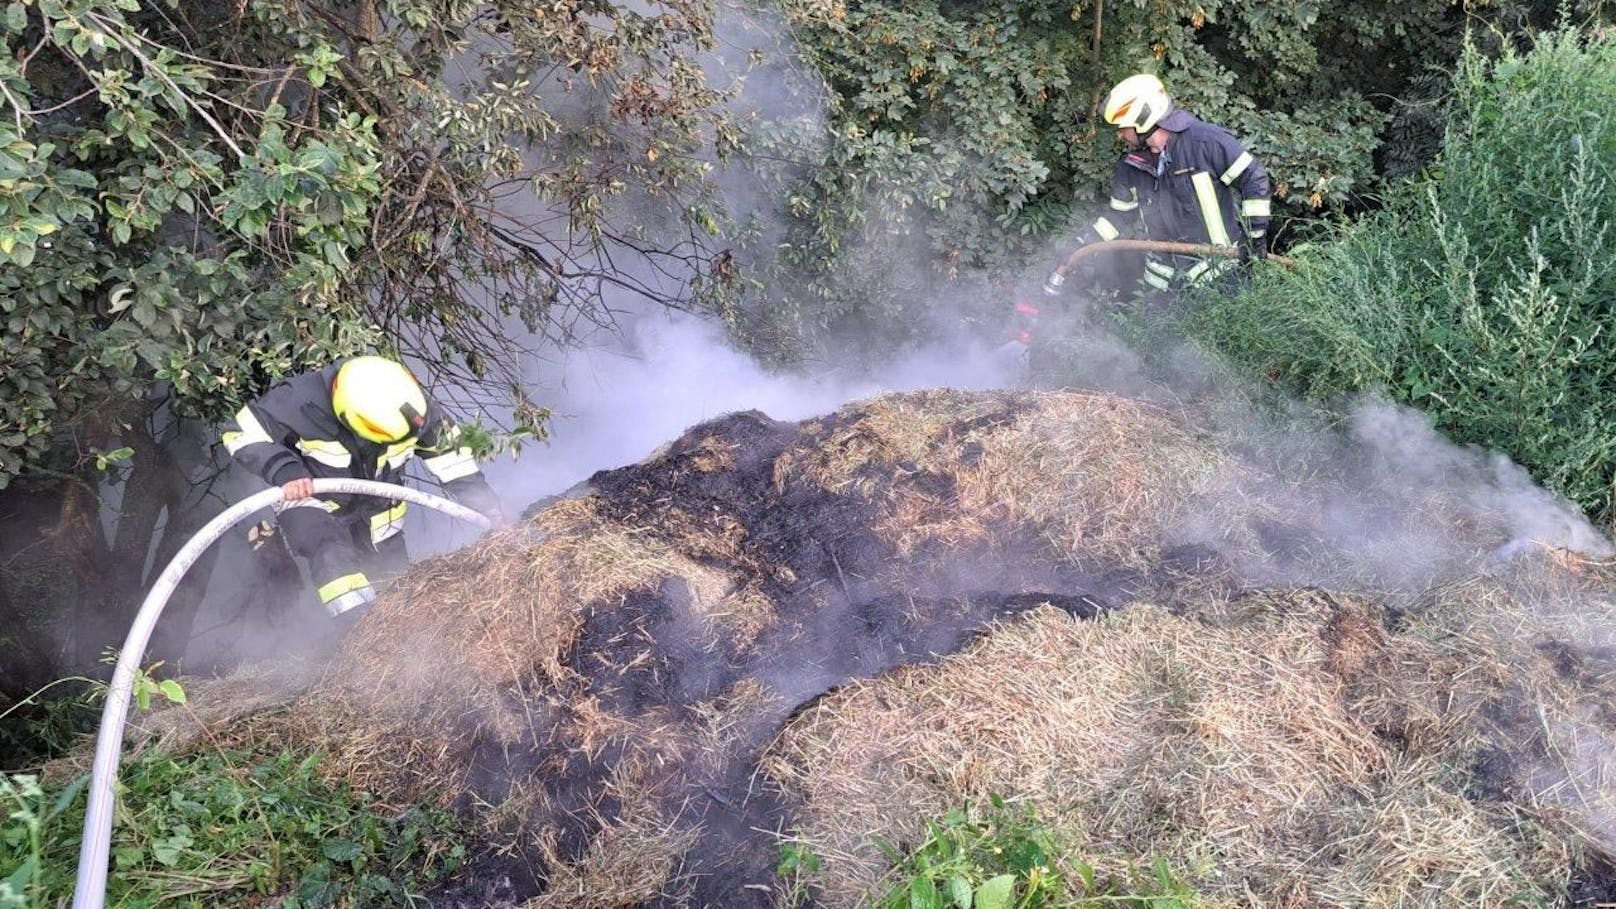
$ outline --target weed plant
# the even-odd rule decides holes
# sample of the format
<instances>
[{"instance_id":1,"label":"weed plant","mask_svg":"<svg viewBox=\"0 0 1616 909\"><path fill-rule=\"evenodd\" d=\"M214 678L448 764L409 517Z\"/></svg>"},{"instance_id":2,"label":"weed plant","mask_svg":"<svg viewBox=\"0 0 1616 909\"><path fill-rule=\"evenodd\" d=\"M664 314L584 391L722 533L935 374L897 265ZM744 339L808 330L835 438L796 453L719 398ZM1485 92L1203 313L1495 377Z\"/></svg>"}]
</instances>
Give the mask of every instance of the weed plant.
<instances>
[{"instance_id":1,"label":"weed plant","mask_svg":"<svg viewBox=\"0 0 1616 909\"><path fill-rule=\"evenodd\" d=\"M1313 400L1328 402L1368 389L1427 411L1448 436L1505 452L1546 484L1604 521L1612 517L1612 479L1616 470L1616 274L1616 115L1616 40L1611 33L1563 29L1540 36L1529 51L1488 60L1472 48L1463 55L1454 75L1448 123L1438 164L1422 180L1394 189L1384 210L1341 229L1332 239L1292 251L1301 263L1295 270L1262 267L1245 291L1189 309L1188 332L1240 368Z\"/></svg>"},{"instance_id":2,"label":"weed plant","mask_svg":"<svg viewBox=\"0 0 1616 909\"><path fill-rule=\"evenodd\" d=\"M385 815L369 795L326 783L316 771L320 755L257 757L245 753L217 751L175 756L149 750L124 766L113 841L107 905L121 907L278 906L287 909L410 905L415 893L459 864L464 847L452 845L454 824L446 815L418 808ZM0 909L45 909L63 904L72 891L83 822L85 776L64 785L44 785L33 774L0 775L0 869Z\"/></svg>"},{"instance_id":3,"label":"weed plant","mask_svg":"<svg viewBox=\"0 0 1616 909\"><path fill-rule=\"evenodd\" d=\"M1144 909L1189 909L1197 904L1196 893L1175 878L1169 865L1160 859L1123 881L1100 879L1090 865L1068 854L1057 831L1041 821L1030 807L1014 811L995 795L985 810L975 811L969 806L949 811L942 819L928 822L921 844L905 855L886 843L878 843L893 865L892 882L873 905L877 909L1091 909L1102 906Z\"/></svg>"}]
</instances>

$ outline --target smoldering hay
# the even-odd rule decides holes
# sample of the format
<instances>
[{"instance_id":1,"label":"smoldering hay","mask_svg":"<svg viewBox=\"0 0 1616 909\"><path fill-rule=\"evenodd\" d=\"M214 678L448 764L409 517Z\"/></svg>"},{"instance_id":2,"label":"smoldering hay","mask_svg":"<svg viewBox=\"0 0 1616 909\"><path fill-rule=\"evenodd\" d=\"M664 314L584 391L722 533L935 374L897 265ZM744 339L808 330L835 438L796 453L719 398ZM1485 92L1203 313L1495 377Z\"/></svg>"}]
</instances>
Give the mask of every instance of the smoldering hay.
<instances>
[{"instance_id":1,"label":"smoldering hay","mask_svg":"<svg viewBox=\"0 0 1616 909\"><path fill-rule=\"evenodd\" d=\"M1521 538L1504 513L1423 483L1400 494L1269 474L1182 417L1125 399L1090 394L927 391L878 397L799 424L738 412L697 426L641 463L606 472L466 550L415 565L300 692L248 701L267 686L262 673L191 685L191 710L146 718L147 747L191 748L197 721L210 723L211 741L324 754L319 771L400 804L434 800L480 825L485 849L433 905L762 907L786 904L775 869L780 841L804 844L823 859L806 893L817 906L854 906L881 887L889 866L874 842L913 844L927 818L992 795L1033 807L1060 835L1066 855L1112 875L1161 857L1212 906L1477 906L1536 900L1551 905L1602 895L1616 838L1616 607L1609 564ZM1386 548L1363 548L1364 529L1426 544L1390 573ZM1387 583L1417 568L1429 581L1416 590Z\"/></svg>"}]
</instances>

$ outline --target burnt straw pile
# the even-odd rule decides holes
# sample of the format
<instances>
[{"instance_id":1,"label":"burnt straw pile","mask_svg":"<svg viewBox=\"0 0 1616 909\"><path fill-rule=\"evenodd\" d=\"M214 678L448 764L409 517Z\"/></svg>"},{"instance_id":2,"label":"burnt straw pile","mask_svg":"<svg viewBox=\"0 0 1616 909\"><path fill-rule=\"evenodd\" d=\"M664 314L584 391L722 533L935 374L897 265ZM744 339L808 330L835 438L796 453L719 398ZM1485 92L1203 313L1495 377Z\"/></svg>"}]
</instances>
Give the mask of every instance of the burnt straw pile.
<instances>
[{"instance_id":1,"label":"burnt straw pile","mask_svg":"<svg viewBox=\"0 0 1616 909\"><path fill-rule=\"evenodd\" d=\"M1360 566L1318 516L1343 509L1298 507L1298 488L1242 461L1168 413L1097 394L929 392L883 396L801 424L740 412L696 427L644 463L595 475L585 487L460 553L415 565L353 633L336 659L291 702L254 714L231 708L253 679L191 685L193 710L149 719L171 747L186 748L183 725L228 709L210 728L213 740L323 752L322 772L402 805L430 800L475 820L485 839L477 859L432 898L436 906L614 907L787 906L775 868L784 839L812 848L823 864L792 903L852 907L881 884L890 864L876 843L913 844L926 819L992 794L1034 806L1086 863L1109 874L1161 855L1213 906L1571 905L1609 896L1609 850L1616 841L1616 610L1606 566L1541 546L1492 563L1483 557L1510 536L1483 510L1412 492L1390 532L1447 539L1428 585L1416 592L1377 587L1378 565ZM1279 576L1317 579L1312 586L1275 586Z\"/></svg>"}]
</instances>

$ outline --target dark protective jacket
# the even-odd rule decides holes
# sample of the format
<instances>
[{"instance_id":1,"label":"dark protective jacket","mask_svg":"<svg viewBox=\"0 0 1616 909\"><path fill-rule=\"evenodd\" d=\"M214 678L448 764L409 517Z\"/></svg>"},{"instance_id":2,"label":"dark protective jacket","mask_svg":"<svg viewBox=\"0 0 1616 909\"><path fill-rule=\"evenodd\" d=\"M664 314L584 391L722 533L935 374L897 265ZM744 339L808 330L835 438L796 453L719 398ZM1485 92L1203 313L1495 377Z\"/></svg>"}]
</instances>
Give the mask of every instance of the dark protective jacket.
<instances>
[{"instance_id":1,"label":"dark protective jacket","mask_svg":"<svg viewBox=\"0 0 1616 909\"><path fill-rule=\"evenodd\" d=\"M1145 151L1130 151L1122 157L1114 174L1109 213L1098 218L1079 238L1079 243L1139 236L1154 240L1230 246L1265 236L1270 218L1272 183L1265 169L1225 128L1202 121L1182 109L1164 116L1159 127L1173 134L1160 157ZM1144 280L1164 290L1175 280L1194 281L1214 272L1213 263L1188 257L1150 255Z\"/></svg>"},{"instance_id":2,"label":"dark protective jacket","mask_svg":"<svg viewBox=\"0 0 1616 909\"><path fill-rule=\"evenodd\" d=\"M334 412L331 394L334 379L343 362L338 361L322 369L290 377L239 411L222 437L230 455L276 487L299 478L351 478L400 483L408 461L419 453L424 465L456 500L482 513L493 515L499 512L499 502L468 448L459 445L459 430L443 409L429 397L424 421L418 437L390 445L372 442L357 435ZM372 497L332 495L311 501L338 517L370 522L372 541L377 543L399 531L406 505Z\"/></svg>"}]
</instances>

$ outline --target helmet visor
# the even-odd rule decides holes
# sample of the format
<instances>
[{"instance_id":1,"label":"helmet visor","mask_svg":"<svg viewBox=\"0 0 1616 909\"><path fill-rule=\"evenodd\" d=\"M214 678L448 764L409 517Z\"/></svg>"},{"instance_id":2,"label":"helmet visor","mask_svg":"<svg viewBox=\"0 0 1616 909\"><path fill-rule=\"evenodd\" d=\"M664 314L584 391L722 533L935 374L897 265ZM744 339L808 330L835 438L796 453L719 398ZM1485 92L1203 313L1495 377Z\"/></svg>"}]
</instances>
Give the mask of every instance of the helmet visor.
<instances>
[{"instance_id":1,"label":"helmet visor","mask_svg":"<svg viewBox=\"0 0 1616 909\"><path fill-rule=\"evenodd\" d=\"M392 444L408 437L414 433L408 433L402 437L398 436L396 431L383 426L358 413L348 413L347 416L350 426L361 436L373 442Z\"/></svg>"}]
</instances>

